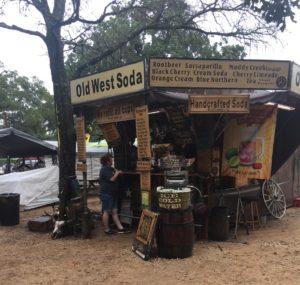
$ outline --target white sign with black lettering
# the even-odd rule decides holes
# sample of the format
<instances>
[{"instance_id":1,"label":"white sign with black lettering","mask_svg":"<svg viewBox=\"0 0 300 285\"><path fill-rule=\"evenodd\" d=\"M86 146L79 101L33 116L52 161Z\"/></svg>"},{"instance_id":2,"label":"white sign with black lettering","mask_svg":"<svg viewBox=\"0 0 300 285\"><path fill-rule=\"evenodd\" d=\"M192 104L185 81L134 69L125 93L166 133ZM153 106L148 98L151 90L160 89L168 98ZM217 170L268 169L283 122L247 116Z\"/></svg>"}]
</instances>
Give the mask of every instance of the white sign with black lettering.
<instances>
[{"instance_id":1,"label":"white sign with black lettering","mask_svg":"<svg viewBox=\"0 0 300 285\"><path fill-rule=\"evenodd\" d=\"M72 104L77 104L89 102L111 97L123 94L127 94L136 92L141 91L145 89L145 82L144 61L136 63L95 74L80 78L70 81L70 85L71 99Z\"/></svg>"},{"instance_id":2,"label":"white sign with black lettering","mask_svg":"<svg viewBox=\"0 0 300 285\"><path fill-rule=\"evenodd\" d=\"M295 93L295 94L300 95L300 66L294 63L293 62L292 68L291 85L291 86L290 90Z\"/></svg>"}]
</instances>

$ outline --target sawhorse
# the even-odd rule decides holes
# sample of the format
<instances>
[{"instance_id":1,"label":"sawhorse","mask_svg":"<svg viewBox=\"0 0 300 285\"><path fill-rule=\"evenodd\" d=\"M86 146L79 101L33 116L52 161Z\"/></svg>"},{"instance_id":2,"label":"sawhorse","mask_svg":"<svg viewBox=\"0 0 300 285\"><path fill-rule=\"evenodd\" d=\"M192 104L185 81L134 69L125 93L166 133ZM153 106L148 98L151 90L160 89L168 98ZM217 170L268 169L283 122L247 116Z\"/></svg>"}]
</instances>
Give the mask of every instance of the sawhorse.
<instances>
[{"instance_id":1,"label":"sawhorse","mask_svg":"<svg viewBox=\"0 0 300 285\"><path fill-rule=\"evenodd\" d=\"M246 234L249 235L249 229L246 221L246 217L245 212L241 198L240 192L238 188L237 189L238 195L236 211L235 227L234 236L233 236L236 240L237 238L237 233L240 219L240 215L243 219L245 228L246 228Z\"/></svg>"}]
</instances>

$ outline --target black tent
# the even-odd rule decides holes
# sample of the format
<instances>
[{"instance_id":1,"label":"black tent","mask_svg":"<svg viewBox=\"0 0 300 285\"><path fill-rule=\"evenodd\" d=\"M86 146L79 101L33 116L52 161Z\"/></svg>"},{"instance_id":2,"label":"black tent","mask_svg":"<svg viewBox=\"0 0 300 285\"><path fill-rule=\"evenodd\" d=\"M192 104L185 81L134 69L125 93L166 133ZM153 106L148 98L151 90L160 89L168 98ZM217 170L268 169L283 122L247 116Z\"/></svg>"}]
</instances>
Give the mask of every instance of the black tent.
<instances>
[{"instance_id":1,"label":"black tent","mask_svg":"<svg viewBox=\"0 0 300 285\"><path fill-rule=\"evenodd\" d=\"M34 137L24 132L17 130L13 128L0 129L0 157L8 157L12 158L19 157L35 156L52 155L57 153L56 147L48 143Z\"/></svg>"}]
</instances>

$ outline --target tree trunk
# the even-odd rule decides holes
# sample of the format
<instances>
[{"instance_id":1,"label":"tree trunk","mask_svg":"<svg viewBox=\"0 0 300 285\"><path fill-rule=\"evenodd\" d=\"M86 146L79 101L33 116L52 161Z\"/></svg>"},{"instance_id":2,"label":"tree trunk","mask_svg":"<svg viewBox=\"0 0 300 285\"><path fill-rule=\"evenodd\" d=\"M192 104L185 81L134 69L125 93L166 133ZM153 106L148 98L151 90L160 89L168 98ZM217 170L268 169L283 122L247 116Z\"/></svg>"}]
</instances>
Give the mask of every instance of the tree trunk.
<instances>
[{"instance_id":1,"label":"tree trunk","mask_svg":"<svg viewBox=\"0 0 300 285\"><path fill-rule=\"evenodd\" d=\"M73 120L73 111L70 99L69 90L69 86L64 65L63 46L61 40L60 27L52 27L52 29L48 28L47 31L46 43L49 55L50 65L53 84L55 106L56 110L58 135L59 175L59 198L60 202L59 217L60 220L65 219L66 217L65 207L68 194L71 190L69 180L76 175L75 169L76 157L76 150L75 146L76 142L76 135Z\"/></svg>"}]
</instances>

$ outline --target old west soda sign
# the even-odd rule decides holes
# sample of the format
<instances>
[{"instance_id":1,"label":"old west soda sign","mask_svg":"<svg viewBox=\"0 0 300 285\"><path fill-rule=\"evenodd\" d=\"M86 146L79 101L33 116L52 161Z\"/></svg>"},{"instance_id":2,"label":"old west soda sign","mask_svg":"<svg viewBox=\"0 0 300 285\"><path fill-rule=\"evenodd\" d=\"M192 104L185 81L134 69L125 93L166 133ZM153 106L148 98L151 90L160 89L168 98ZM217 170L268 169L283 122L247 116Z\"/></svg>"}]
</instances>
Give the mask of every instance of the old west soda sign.
<instances>
[{"instance_id":1,"label":"old west soda sign","mask_svg":"<svg viewBox=\"0 0 300 285\"><path fill-rule=\"evenodd\" d=\"M95 101L100 99L112 97L118 95L137 92L145 89L145 82L144 61L140 62L118 68L95 74L70 81L71 100L72 104L78 104L87 102L91 101Z\"/></svg>"},{"instance_id":2,"label":"old west soda sign","mask_svg":"<svg viewBox=\"0 0 300 285\"><path fill-rule=\"evenodd\" d=\"M208 95L210 96L202 95L190 95L189 98L188 108L190 114L209 113L249 113L250 102L249 101L249 95Z\"/></svg>"},{"instance_id":3,"label":"old west soda sign","mask_svg":"<svg viewBox=\"0 0 300 285\"><path fill-rule=\"evenodd\" d=\"M297 64L293 63L292 65L291 86L290 90L295 93L295 94L300 95L300 66Z\"/></svg>"},{"instance_id":4,"label":"old west soda sign","mask_svg":"<svg viewBox=\"0 0 300 285\"><path fill-rule=\"evenodd\" d=\"M214 88L267 89L287 89L288 85L289 65L289 61L274 61L252 60L205 60L183 59L174 59L150 58L149 75L150 87L165 87L188 88Z\"/></svg>"}]
</instances>

